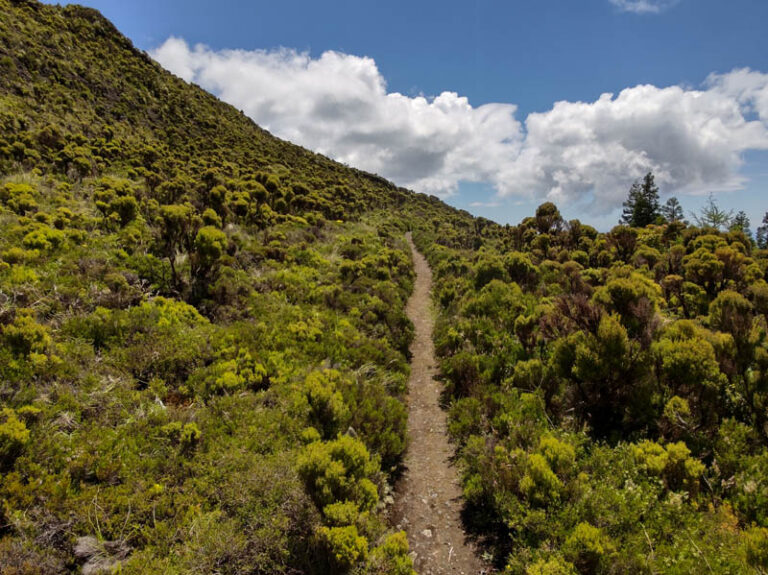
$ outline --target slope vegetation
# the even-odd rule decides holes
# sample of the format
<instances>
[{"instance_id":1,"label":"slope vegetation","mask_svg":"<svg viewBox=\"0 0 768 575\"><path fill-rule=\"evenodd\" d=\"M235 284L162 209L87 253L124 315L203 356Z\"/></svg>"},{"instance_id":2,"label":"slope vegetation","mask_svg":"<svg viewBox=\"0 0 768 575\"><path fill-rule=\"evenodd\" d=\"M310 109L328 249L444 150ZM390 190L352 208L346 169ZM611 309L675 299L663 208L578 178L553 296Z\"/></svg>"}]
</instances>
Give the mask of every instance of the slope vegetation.
<instances>
[{"instance_id":1,"label":"slope vegetation","mask_svg":"<svg viewBox=\"0 0 768 575\"><path fill-rule=\"evenodd\" d=\"M414 330L404 310L414 279L406 228L431 265L437 318L434 339L465 500L464 518L506 574L691 573L768 573L768 254L742 232L693 227L678 221L601 233L576 221L565 222L551 203L517 226L497 226L270 136L236 110L162 70L93 10L0 0L0 566L3 573L399 573L413 573L406 537L388 528L382 517L406 449L408 353Z\"/></svg>"},{"instance_id":2,"label":"slope vegetation","mask_svg":"<svg viewBox=\"0 0 768 575\"><path fill-rule=\"evenodd\" d=\"M403 310L414 281L409 249L403 238L408 210L446 211L446 206L272 137L233 108L162 70L92 9L0 0L0 503L0 569L4 574L77 572L168 573L412 573L405 536L390 531L382 520L383 502L406 445L406 413L403 397L409 371L407 355L413 329Z\"/></svg>"},{"instance_id":3,"label":"slope vegetation","mask_svg":"<svg viewBox=\"0 0 768 575\"><path fill-rule=\"evenodd\" d=\"M457 445L469 520L509 574L705 573L764 573L768 568L768 426L768 285L765 281L768 257L742 232L691 227L680 221L638 228L618 226L605 235L576 221L564 222L553 204L545 204L518 226L463 225L463 218L449 215L425 223L414 237L433 266L438 321L434 341L450 402L449 430Z\"/></svg>"}]
</instances>

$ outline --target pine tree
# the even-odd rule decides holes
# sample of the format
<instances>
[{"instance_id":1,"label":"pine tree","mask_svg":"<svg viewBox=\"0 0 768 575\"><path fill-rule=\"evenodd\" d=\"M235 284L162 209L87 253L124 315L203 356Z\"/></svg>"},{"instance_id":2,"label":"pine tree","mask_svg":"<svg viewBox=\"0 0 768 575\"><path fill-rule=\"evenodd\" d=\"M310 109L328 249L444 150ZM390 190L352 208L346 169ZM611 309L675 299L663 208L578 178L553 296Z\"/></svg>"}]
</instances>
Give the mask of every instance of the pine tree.
<instances>
[{"instance_id":1,"label":"pine tree","mask_svg":"<svg viewBox=\"0 0 768 575\"><path fill-rule=\"evenodd\" d=\"M760 249L768 249L768 212L766 212L764 216L762 221L762 225L757 228L756 241L757 244Z\"/></svg>"},{"instance_id":2,"label":"pine tree","mask_svg":"<svg viewBox=\"0 0 768 575\"><path fill-rule=\"evenodd\" d=\"M661 214L669 223L681 221L683 220L684 214L682 207L676 197L670 197L661 209Z\"/></svg>"},{"instance_id":3,"label":"pine tree","mask_svg":"<svg viewBox=\"0 0 768 575\"><path fill-rule=\"evenodd\" d=\"M659 191L655 183L652 172L648 172L641 183L635 182L630 189L627 200L623 204L623 214L619 222L634 227L643 227L656 222L660 214L659 199Z\"/></svg>"},{"instance_id":4,"label":"pine tree","mask_svg":"<svg viewBox=\"0 0 768 575\"><path fill-rule=\"evenodd\" d=\"M693 213L692 216L697 226L702 227L708 227L717 229L728 228L734 219L733 210L725 211L719 207L712 194L710 194L706 205L701 208L698 213Z\"/></svg>"},{"instance_id":5,"label":"pine tree","mask_svg":"<svg viewBox=\"0 0 768 575\"><path fill-rule=\"evenodd\" d=\"M729 227L729 231L740 231L744 233L752 241L752 234L750 228L750 221L747 215L744 211L739 211L736 215L732 220Z\"/></svg>"},{"instance_id":6,"label":"pine tree","mask_svg":"<svg viewBox=\"0 0 768 575\"><path fill-rule=\"evenodd\" d=\"M634 225L636 208L637 204L641 202L641 190L639 182L635 181L632 185L629 191L627 200L623 204L623 210L622 215L619 221L622 224L630 225L630 226Z\"/></svg>"}]
</instances>

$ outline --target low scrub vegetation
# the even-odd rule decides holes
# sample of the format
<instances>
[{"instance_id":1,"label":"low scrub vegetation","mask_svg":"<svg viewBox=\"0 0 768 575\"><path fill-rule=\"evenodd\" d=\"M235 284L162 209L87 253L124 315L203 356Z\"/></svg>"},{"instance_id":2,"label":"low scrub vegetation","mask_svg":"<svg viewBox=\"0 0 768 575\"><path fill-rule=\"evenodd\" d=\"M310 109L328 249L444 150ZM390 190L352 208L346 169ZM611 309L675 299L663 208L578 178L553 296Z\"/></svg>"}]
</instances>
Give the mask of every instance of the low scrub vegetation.
<instances>
[{"instance_id":1,"label":"low scrub vegetation","mask_svg":"<svg viewBox=\"0 0 768 575\"><path fill-rule=\"evenodd\" d=\"M92 9L0 0L0 361L0 569L4 574L89 573L413 573L406 540L383 522L384 501L406 446L404 395L412 327L403 310L414 280L404 225L392 212L403 201L424 201L379 179L347 168L270 136L229 106L161 70Z\"/></svg>"},{"instance_id":2,"label":"low scrub vegetation","mask_svg":"<svg viewBox=\"0 0 768 575\"><path fill-rule=\"evenodd\" d=\"M457 216L444 215L425 223L416 237L435 270L435 300L440 312L435 341L450 403L450 433L456 442L470 521L493 549L499 567L509 574L570 573L621 573L764 572L766 467L768 452L766 353L768 326L763 296L768 256L740 227L725 231L656 218L647 227L618 226L606 234L575 221L563 222L553 204L546 204L518 225L501 227L478 219L470 228Z\"/></svg>"}]
</instances>

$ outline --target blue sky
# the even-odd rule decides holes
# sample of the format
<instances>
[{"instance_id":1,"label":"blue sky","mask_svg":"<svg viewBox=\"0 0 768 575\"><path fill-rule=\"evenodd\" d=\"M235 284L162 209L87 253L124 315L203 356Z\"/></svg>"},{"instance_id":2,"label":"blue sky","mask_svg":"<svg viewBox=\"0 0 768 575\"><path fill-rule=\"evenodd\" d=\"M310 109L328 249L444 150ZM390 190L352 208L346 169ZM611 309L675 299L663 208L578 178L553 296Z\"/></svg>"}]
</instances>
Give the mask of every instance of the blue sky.
<instances>
[{"instance_id":1,"label":"blue sky","mask_svg":"<svg viewBox=\"0 0 768 575\"><path fill-rule=\"evenodd\" d=\"M768 3L763 0L626 0L388 1L273 2L177 0L92 0L81 2L99 9L140 48L150 51L163 65L233 103L277 134L418 189L439 194L455 205L502 222L517 222L547 198L555 200L565 214L604 227L612 225L629 183L647 168L659 168L662 192L675 191L685 207L693 210L711 190L722 204L749 212L754 226L768 208L768 130L768 33ZM276 83L303 94L292 104ZM357 127L355 136L337 135L346 125ZM614 93L613 100L595 104L605 92ZM433 98L445 92L456 93L434 104ZM328 50L340 54L338 58L322 58ZM714 121L719 128L704 137ZM531 127L530 113L540 113ZM654 90L633 90L647 84ZM618 94L630 88L622 102ZM751 73L732 74L747 67Z\"/></svg>"}]
</instances>

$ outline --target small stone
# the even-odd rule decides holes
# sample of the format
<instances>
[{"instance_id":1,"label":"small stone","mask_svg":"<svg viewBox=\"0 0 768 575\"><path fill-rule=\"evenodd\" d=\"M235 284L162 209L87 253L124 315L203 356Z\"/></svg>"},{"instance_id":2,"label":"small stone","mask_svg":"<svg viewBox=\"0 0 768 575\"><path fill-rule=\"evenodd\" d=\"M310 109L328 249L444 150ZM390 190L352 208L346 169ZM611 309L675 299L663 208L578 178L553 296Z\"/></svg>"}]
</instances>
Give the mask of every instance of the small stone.
<instances>
[{"instance_id":1,"label":"small stone","mask_svg":"<svg viewBox=\"0 0 768 575\"><path fill-rule=\"evenodd\" d=\"M432 532L430 529L426 529L421 532L421 535L427 538L432 538Z\"/></svg>"}]
</instances>

